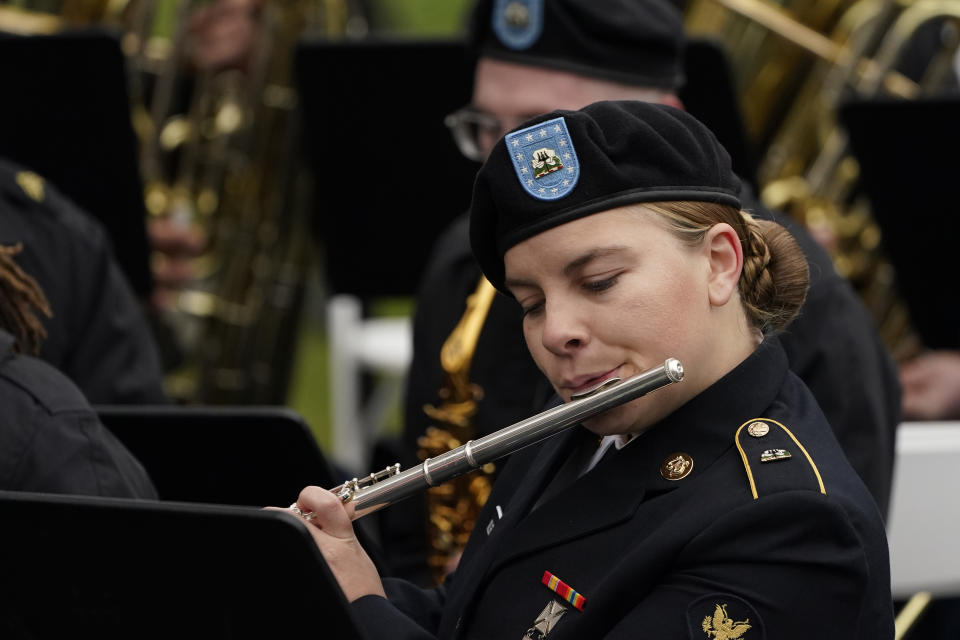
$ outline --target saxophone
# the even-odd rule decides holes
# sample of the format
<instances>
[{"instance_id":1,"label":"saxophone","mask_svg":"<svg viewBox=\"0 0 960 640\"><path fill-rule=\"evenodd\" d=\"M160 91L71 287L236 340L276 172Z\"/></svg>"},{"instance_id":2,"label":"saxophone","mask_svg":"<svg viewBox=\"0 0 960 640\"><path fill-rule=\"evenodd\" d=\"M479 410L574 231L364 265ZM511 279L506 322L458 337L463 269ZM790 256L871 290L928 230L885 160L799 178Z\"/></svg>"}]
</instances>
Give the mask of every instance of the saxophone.
<instances>
[{"instance_id":1,"label":"saxophone","mask_svg":"<svg viewBox=\"0 0 960 640\"><path fill-rule=\"evenodd\" d=\"M421 460L427 460L453 450L470 440L473 435L472 418L483 395L482 388L469 381L468 374L479 336L495 295L495 288L482 276L475 290L468 298L464 314L443 345L440 353L441 365L445 373L445 384L438 394L442 402L439 406L425 405L422 410L439 425L429 427L418 440L418 455ZM492 485L493 462L482 465L480 473L460 476L447 483L429 488L426 493L428 510L427 534L429 547L428 562L433 577L438 584L450 570L464 547L481 509L485 503Z\"/></svg>"}]
</instances>

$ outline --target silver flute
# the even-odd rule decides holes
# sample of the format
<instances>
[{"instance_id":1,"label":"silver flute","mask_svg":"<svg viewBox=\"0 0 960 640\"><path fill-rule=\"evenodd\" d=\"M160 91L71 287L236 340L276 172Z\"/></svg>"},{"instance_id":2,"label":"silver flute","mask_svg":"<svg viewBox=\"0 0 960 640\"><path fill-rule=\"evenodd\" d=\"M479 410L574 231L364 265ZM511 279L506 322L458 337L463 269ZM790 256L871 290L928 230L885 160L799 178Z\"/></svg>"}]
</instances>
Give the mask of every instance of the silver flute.
<instances>
[{"instance_id":1,"label":"silver flute","mask_svg":"<svg viewBox=\"0 0 960 640\"><path fill-rule=\"evenodd\" d=\"M583 393L572 396L571 401L545 411L437 456L424 460L422 464L401 472L399 463L360 479L355 478L330 490L345 503L352 502L355 506L354 519L373 512L429 487L435 486L563 431L602 412L630 401L669 384L681 381L684 376L683 366L677 359L669 358L664 364L628 379L612 378Z\"/></svg>"}]
</instances>

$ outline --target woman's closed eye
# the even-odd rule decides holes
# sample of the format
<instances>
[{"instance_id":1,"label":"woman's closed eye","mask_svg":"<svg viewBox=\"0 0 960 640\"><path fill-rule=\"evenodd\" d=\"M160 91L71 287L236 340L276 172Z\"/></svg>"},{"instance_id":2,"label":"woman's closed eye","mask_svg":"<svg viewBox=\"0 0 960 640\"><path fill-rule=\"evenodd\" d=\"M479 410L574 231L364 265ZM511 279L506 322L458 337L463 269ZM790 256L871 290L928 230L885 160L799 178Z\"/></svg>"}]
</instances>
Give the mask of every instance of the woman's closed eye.
<instances>
[{"instance_id":1,"label":"woman's closed eye","mask_svg":"<svg viewBox=\"0 0 960 640\"><path fill-rule=\"evenodd\" d=\"M531 315L535 315L540 312L543 308L544 302L541 300L530 303L525 303L521 304L522 317L526 318L526 317Z\"/></svg>"},{"instance_id":2,"label":"woman's closed eye","mask_svg":"<svg viewBox=\"0 0 960 640\"><path fill-rule=\"evenodd\" d=\"M616 285L621 274L619 272L615 274L591 280L585 280L580 284L581 288L590 293L595 294L599 294L611 288ZM522 317L534 316L542 312L545 302L543 299L535 299L528 301L521 301Z\"/></svg>"},{"instance_id":3,"label":"woman's closed eye","mask_svg":"<svg viewBox=\"0 0 960 640\"><path fill-rule=\"evenodd\" d=\"M611 288L617 283L620 273L614 275L595 280L587 280L582 285L583 288L592 293L599 293Z\"/></svg>"}]
</instances>

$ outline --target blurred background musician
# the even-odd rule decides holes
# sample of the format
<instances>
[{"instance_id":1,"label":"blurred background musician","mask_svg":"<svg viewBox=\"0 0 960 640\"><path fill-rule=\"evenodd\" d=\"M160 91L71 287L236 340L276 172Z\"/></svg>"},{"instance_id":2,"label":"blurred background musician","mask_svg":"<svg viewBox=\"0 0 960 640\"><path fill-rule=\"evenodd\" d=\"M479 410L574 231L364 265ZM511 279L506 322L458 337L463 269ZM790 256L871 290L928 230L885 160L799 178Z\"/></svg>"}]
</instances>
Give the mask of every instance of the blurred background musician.
<instances>
[{"instance_id":1,"label":"blurred background musician","mask_svg":"<svg viewBox=\"0 0 960 640\"><path fill-rule=\"evenodd\" d=\"M77 386L50 364L35 357L46 335L40 316L51 316L51 309L37 282L15 262L23 245L5 246L0 243L0 405L3 409L0 419L0 489L10 490L156 499L156 491L141 464L101 423Z\"/></svg>"},{"instance_id":2,"label":"blurred background musician","mask_svg":"<svg viewBox=\"0 0 960 640\"><path fill-rule=\"evenodd\" d=\"M46 336L37 354L72 379L90 402L98 404L161 404L167 401L163 386L163 373L153 334L142 305L115 259L110 241L101 224L74 204L53 185L32 171L0 158L0 244L23 246L18 258L19 265L34 278L45 293L52 313L40 317Z\"/></svg>"},{"instance_id":3,"label":"blurred background musician","mask_svg":"<svg viewBox=\"0 0 960 640\"><path fill-rule=\"evenodd\" d=\"M161 38L155 34L157 13L151 3L143 3L131 57L134 119L141 141L141 163L156 284L153 306L167 337L168 391L177 401L201 404L283 404L286 398L305 274L309 260L300 195L303 185L296 167L296 95L290 84L293 47L303 30L323 13L324 2L290 1L264 3L257 0L216 0L212 2L175 3Z\"/></svg>"},{"instance_id":4,"label":"blurred background musician","mask_svg":"<svg viewBox=\"0 0 960 640\"><path fill-rule=\"evenodd\" d=\"M784 211L807 228L828 249L839 273L849 279L876 321L882 339L898 362L912 358L921 348L909 307L904 303L881 228L864 187L860 159L850 148L848 132L840 116L849 101L922 101L958 92L960 9L955 3L934 1L888 2L857 1L768 3L761 0L691 0L685 3L685 21L692 34L708 34L722 42L736 72L736 86L751 144L757 156L757 178L765 205ZM873 150L874 161L880 161L891 152L879 145ZM887 135L878 129L878 142ZM911 185L897 182L907 191Z\"/></svg>"},{"instance_id":5,"label":"blurred background musician","mask_svg":"<svg viewBox=\"0 0 960 640\"><path fill-rule=\"evenodd\" d=\"M165 391L174 401L196 403L284 403L308 248L298 227L303 222L296 202L298 195L293 118L297 97L288 83L293 45L307 23L341 25L346 21L327 5L353 4L322 0L261 3L257 0L89 2L19 2L0 8L0 29L36 41L77 40L78 33L109 33L125 57L125 92L131 104L124 105L138 140L140 183L134 186L144 210L153 254L140 256L151 267L154 286L138 291L151 308L165 371ZM117 96L86 95L85 105ZM122 248L126 238L112 238Z\"/></svg>"},{"instance_id":6,"label":"blurred background musician","mask_svg":"<svg viewBox=\"0 0 960 640\"><path fill-rule=\"evenodd\" d=\"M684 41L682 15L675 6L662 0L583 2L555 0L525 14L512 3L479 2L471 24L470 42L478 57L472 103L451 117L455 136L465 152L480 161L502 133L528 116L558 108L576 109L601 98L635 99L680 105ZM514 303L489 291L485 309L463 301L484 289L467 241L467 217L463 215L442 235L419 292L414 327L414 352L406 396L404 448L408 460L418 446L417 440L436 420L437 414L424 415L424 406L440 406L466 391L476 411L468 421L473 434L460 432L454 442L504 426L534 412L545 399L545 384L515 330L519 312ZM848 282L835 272L828 254L804 230L784 216L776 215L794 233L811 264L811 292L800 315L781 337L792 367L813 391L853 465L885 514L891 485L895 429L899 421L899 388L892 360L877 335L874 322ZM472 352L472 361L466 362L473 387L453 389L437 355L459 321L475 315L482 329L472 334L475 344L458 345L461 353ZM394 546L399 571L416 570L405 558L416 558L416 523L410 517L409 535L384 535L386 547ZM750 193L744 193L745 208L765 217L771 215ZM443 571L442 555L428 550L435 573ZM453 520L469 531L470 513ZM389 531L391 520L407 516L384 513ZM446 398L436 396L441 387Z\"/></svg>"}]
</instances>

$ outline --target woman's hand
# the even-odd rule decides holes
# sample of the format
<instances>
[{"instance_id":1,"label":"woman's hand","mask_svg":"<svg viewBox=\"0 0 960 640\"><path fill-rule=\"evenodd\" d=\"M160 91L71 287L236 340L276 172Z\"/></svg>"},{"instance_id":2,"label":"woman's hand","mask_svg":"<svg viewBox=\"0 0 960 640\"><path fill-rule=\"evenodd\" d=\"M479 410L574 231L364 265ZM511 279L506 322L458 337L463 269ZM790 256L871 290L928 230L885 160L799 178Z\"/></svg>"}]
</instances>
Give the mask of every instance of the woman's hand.
<instances>
[{"instance_id":1,"label":"woman's hand","mask_svg":"<svg viewBox=\"0 0 960 640\"><path fill-rule=\"evenodd\" d=\"M352 524L353 504L344 505L331 491L315 486L311 486L304 489L291 509L302 518L346 597L351 602L365 595L386 596L378 573L373 563L357 539Z\"/></svg>"}]
</instances>

